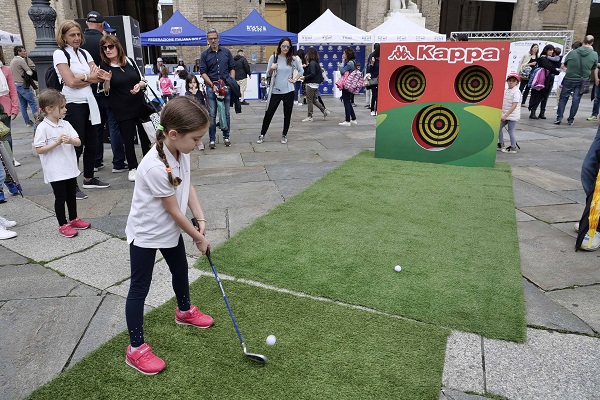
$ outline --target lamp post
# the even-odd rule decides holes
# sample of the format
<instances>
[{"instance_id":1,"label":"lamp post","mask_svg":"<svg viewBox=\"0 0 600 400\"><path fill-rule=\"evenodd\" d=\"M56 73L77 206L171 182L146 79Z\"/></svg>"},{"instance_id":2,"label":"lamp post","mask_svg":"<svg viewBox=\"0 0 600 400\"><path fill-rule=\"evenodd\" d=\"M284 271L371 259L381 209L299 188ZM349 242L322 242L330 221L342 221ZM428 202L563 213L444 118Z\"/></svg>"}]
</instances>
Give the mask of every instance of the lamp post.
<instances>
[{"instance_id":1,"label":"lamp post","mask_svg":"<svg viewBox=\"0 0 600 400\"><path fill-rule=\"evenodd\" d=\"M36 64L36 69L38 76L40 90L46 88L44 77L48 68L53 68L53 53L57 48L57 44L55 38L55 31L56 11L50 7L50 0L31 0L32 5L28 12L28 14L33 23L36 33L36 39L35 43L36 47L28 53L28 57Z\"/></svg>"}]
</instances>

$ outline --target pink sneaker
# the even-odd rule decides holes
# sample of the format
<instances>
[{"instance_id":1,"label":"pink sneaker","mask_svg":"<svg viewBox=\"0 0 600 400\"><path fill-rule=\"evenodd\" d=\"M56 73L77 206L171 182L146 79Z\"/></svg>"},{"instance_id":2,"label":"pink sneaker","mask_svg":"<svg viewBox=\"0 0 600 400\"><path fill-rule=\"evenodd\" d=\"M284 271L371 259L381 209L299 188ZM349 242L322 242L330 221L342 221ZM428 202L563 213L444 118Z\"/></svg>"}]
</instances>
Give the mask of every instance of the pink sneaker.
<instances>
[{"instance_id":1,"label":"pink sneaker","mask_svg":"<svg viewBox=\"0 0 600 400\"><path fill-rule=\"evenodd\" d=\"M211 327L214 323L213 318L209 316L204 314L198 310L196 306L192 305L190 309L185 312L181 312L177 307L176 312L176 316L175 320L177 324L188 325L192 325L201 328L207 328Z\"/></svg>"},{"instance_id":2,"label":"pink sneaker","mask_svg":"<svg viewBox=\"0 0 600 400\"><path fill-rule=\"evenodd\" d=\"M89 228L91 225L91 223L85 221L79 218L73 219L75 220L70 221L69 225L73 228L79 230L83 230Z\"/></svg>"},{"instance_id":3,"label":"pink sneaker","mask_svg":"<svg viewBox=\"0 0 600 400\"><path fill-rule=\"evenodd\" d=\"M200 150L204 150L205 148L205 144L204 146L203 142L200 142L198 146L197 145L199 151Z\"/></svg>"},{"instance_id":4,"label":"pink sneaker","mask_svg":"<svg viewBox=\"0 0 600 400\"><path fill-rule=\"evenodd\" d=\"M65 224L59 227L59 234L65 237L73 237L77 235L78 231L76 230L68 224Z\"/></svg>"},{"instance_id":5,"label":"pink sneaker","mask_svg":"<svg viewBox=\"0 0 600 400\"><path fill-rule=\"evenodd\" d=\"M129 344L126 353L126 363L133 368L146 375L155 375L161 371L166 367L166 363L160 358L152 353L151 347L145 343L132 352Z\"/></svg>"}]
</instances>

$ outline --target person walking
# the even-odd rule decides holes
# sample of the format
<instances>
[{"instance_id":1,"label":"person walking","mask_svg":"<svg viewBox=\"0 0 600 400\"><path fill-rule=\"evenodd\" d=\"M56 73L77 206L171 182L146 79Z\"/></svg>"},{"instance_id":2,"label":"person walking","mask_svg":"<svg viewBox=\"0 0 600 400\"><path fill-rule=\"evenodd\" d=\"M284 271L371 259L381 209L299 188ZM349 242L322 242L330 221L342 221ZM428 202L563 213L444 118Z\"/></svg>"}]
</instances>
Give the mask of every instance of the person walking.
<instances>
[{"instance_id":1,"label":"person walking","mask_svg":"<svg viewBox=\"0 0 600 400\"><path fill-rule=\"evenodd\" d=\"M31 87L31 83L37 75L34 66L28 62L26 47L20 46L14 46L14 58L11 60L10 67L16 87L22 116L27 126L32 126L34 125L33 121L29 118L28 111L28 105L31 110L34 120L37 119L38 108L35 99L33 88Z\"/></svg>"},{"instance_id":2,"label":"person walking","mask_svg":"<svg viewBox=\"0 0 600 400\"><path fill-rule=\"evenodd\" d=\"M353 98L352 93L345 89L342 89L342 93L341 98L343 102L345 111L345 121L339 123L338 125L343 126L350 126L353 124L357 124L355 113L353 108L352 103ZM342 77L346 72L351 73L356 69L355 57L356 58L354 50L350 47L346 47L342 55L342 63L340 66L340 72Z\"/></svg>"},{"instance_id":3,"label":"person walking","mask_svg":"<svg viewBox=\"0 0 600 400\"><path fill-rule=\"evenodd\" d=\"M367 63L367 72L370 76L370 80L377 79L378 81L379 70L380 48L380 44L375 42L374 47L374 51L369 55ZM371 91L371 105L370 103L371 116L376 116L377 114L378 87L378 83L372 85L368 86Z\"/></svg>"},{"instance_id":4,"label":"person walking","mask_svg":"<svg viewBox=\"0 0 600 400\"><path fill-rule=\"evenodd\" d=\"M209 126L209 115L206 109L189 96L179 96L168 102L162 110L155 144L140 163L126 227L126 234L130 252L131 280L125 306L125 313L130 342L126 350L126 363L143 374L154 375L166 368L166 363L152 352L152 348L145 342L143 325L145 300L149 292L157 249L162 253L172 275L172 285L177 301L175 313L175 323L200 328L210 328L214 322L213 318L199 311L197 307L191 304L188 275L188 266L182 231L191 237L195 246L204 254L212 247L206 236L206 219L196 192L190 181L191 173L190 155L205 134ZM188 207L200 226L195 228L185 214Z\"/></svg>"},{"instance_id":5,"label":"person walking","mask_svg":"<svg viewBox=\"0 0 600 400\"><path fill-rule=\"evenodd\" d=\"M300 102L300 95L306 96L306 93L305 87L303 81L296 81L294 84L294 105L300 106L307 103L306 97L304 98L303 102ZM307 68L307 63L304 50L301 48L297 50L296 55L302 65L302 68L305 69Z\"/></svg>"},{"instance_id":6,"label":"person walking","mask_svg":"<svg viewBox=\"0 0 600 400\"><path fill-rule=\"evenodd\" d=\"M209 149L215 149L216 133L216 125L217 101L222 101L227 125L225 128L221 127L224 143L227 148L231 145L230 134L231 122L230 115L231 89L227 86L220 88L223 96L223 100L217 100L215 83L220 80L224 82L228 76L235 79L235 65L233 57L231 53L228 49L219 46L219 36L216 29L212 28L207 32L207 40L210 47L201 54L200 67L200 71L205 83L208 108L210 114L211 124L209 130Z\"/></svg>"},{"instance_id":7,"label":"person walking","mask_svg":"<svg viewBox=\"0 0 600 400\"><path fill-rule=\"evenodd\" d=\"M5 64L4 54L0 53L0 68L2 72L0 75L0 103L4 110L6 117L3 121L6 126L10 129L11 127L11 123L17 116L19 112L18 94L11 70L11 68ZM9 189L10 193L14 195L18 194L17 188L10 182L9 182L4 179L0 181L0 201L5 199L2 189L3 180ZM10 131L8 135L5 139L12 151L12 135ZM20 164L14 157L12 161L14 166L19 166Z\"/></svg>"},{"instance_id":8,"label":"person walking","mask_svg":"<svg viewBox=\"0 0 600 400\"><path fill-rule=\"evenodd\" d=\"M561 124L568 99L571 94L573 95L572 103L567 121L568 125L572 125L579 106L582 95L581 87L586 84L589 86L589 77L593 71L595 83L597 86L600 82L598 75L598 55L593 49L594 37L588 34L583 40L583 45L577 49L568 53L565 57L563 63L566 67L565 77L562 81L562 88L558 106L556 119L553 124Z\"/></svg>"},{"instance_id":9,"label":"person walking","mask_svg":"<svg viewBox=\"0 0 600 400\"><path fill-rule=\"evenodd\" d=\"M313 46L306 50L306 61L308 64L306 69L304 72L304 81L306 89L306 95L308 107L308 116L301 121L304 122L313 122L313 104L323 113L324 120L330 113L317 99L319 86L323 81L323 77L322 70L319 63L319 56L317 51Z\"/></svg>"},{"instance_id":10,"label":"person walking","mask_svg":"<svg viewBox=\"0 0 600 400\"><path fill-rule=\"evenodd\" d=\"M108 126L111 147L113 154L112 165L113 163L112 173L118 173L128 171L128 167L125 161L125 151L119 128L118 122L115 118L108 99L103 90L99 91L97 83L90 85L100 112L100 123L97 127L97 140L98 144L94 166L94 172L104 167L103 159L104 151L104 137L105 127ZM105 27L105 23L103 15L96 11L90 11L86 17L86 28L83 33L84 41L80 48L87 50L92 57L96 65L100 65L101 60L100 41L104 35L105 29L114 29Z\"/></svg>"},{"instance_id":11,"label":"person walking","mask_svg":"<svg viewBox=\"0 0 600 400\"><path fill-rule=\"evenodd\" d=\"M80 47L84 40L80 26L75 20L65 20L59 25L56 35L56 40L60 48L53 53L53 64L59 79L64 83L62 93L67 101L67 112L64 119L70 123L78 134L82 144L75 148L78 159L83 155L83 188L108 188L110 184L100 181L94 174L94 165L96 156L97 140L97 125L101 122L99 109L90 85L101 81L97 74L98 68L90 54ZM88 196L77 187L76 199L84 199Z\"/></svg>"},{"instance_id":12,"label":"person walking","mask_svg":"<svg viewBox=\"0 0 600 400\"><path fill-rule=\"evenodd\" d=\"M80 173L74 146L80 146L81 142L78 135L69 122L63 119L67 112L67 101L61 93L54 89L46 89L40 95L40 107L45 117L38 125L36 130L33 144L37 153L40 157L45 183L51 185L55 198L54 207L59 226L58 232L62 236L70 238L76 236L79 230L83 230L88 228L92 225L78 217L76 197L77 177ZM65 204L67 205L69 221L65 213Z\"/></svg>"},{"instance_id":13,"label":"person walking","mask_svg":"<svg viewBox=\"0 0 600 400\"><path fill-rule=\"evenodd\" d=\"M102 50L99 77L104 80L104 90L108 95L111 107L114 111L120 130L125 149L128 168L128 180L134 183L138 164L134 142L137 129L143 152L145 154L150 150L150 142L139 119L144 112L145 100L143 92L146 88L146 83L142 78L140 71L134 61L125 56L125 52L118 38L112 35L107 35L100 40L100 46Z\"/></svg>"},{"instance_id":14,"label":"person walking","mask_svg":"<svg viewBox=\"0 0 600 400\"><path fill-rule=\"evenodd\" d=\"M531 73L537 64L537 60L539 56L539 44L532 44L529 51L526 55L524 55L519 66L520 83L519 90L522 94L522 101L521 106L525 108L527 98L530 91L530 86L528 85L528 81L530 78Z\"/></svg>"},{"instance_id":15,"label":"person walking","mask_svg":"<svg viewBox=\"0 0 600 400\"><path fill-rule=\"evenodd\" d=\"M276 53L269 58L267 69L267 75L271 77L271 91L269 100L263 121L261 131L257 143L260 144L264 142L264 138L280 102L283 102L284 117L281 144L287 144L287 138L294 102L294 85L297 80L302 80L304 71L301 62L298 57L295 57L291 45L291 39L284 37L279 41Z\"/></svg>"},{"instance_id":16,"label":"person walking","mask_svg":"<svg viewBox=\"0 0 600 400\"><path fill-rule=\"evenodd\" d=\"M247 86L247 82L251 77L251 70L246 58L245 58L243 49L239 49L234 59L235 65L235 78L240 88L240 99L242 105L250 105L245 100L245 93Z\"/></svg>"}]
</instances>

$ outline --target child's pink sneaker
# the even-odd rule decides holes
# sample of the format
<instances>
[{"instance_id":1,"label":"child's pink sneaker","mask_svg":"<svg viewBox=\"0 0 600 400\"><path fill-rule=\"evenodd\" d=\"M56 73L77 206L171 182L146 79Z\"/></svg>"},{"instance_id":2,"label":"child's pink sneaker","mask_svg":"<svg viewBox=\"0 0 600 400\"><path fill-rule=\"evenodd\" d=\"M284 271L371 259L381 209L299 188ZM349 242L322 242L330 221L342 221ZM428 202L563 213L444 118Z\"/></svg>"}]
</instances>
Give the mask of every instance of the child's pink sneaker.
<instances>
[{"instance_id":1,"label":"child's pink sneaker","mask_svg":"<svg viewBox=\"0 0 600 400\"><path fill-rule=\"evenodd\" d=\"M192 305L190 309L185 312L181 312L177 307L176 312L176 316L175 320L177 324L188 325L192 325L201 328L208 328L212 326L214 322L213 318L209 316L204 314L198 310L196 306Z\"/></svg>"},{"instance_id":2,"label":"child's pink sneaker","mask_svg":"<svg viewBox=\"0 0 600 400\"><path fill-rule=\"evenodd\" d=\"M85 221L79 218L73 219L75 220L70 221L69 225L73 228L79 230L83 230L89 228L91 225L91 223Z\"/></svg>"},{"instance_id":3,"label":"child's pink sneaker","mask_svg":"<svg viewBox=\"0 0 600 400\"><path fill-rule=\"evenodd\" d=\"M76 230L68 224L65 224L59 227L59 234L65 237L73 237L77 235L78 234L77 230Z\"/></svg>"},{"instance_id":4,"label":"child's pink sneaker","mask_svg":"<svg viewBox=\"0 0 600 400\"><path fill-rule=\"evenodd\" d=\"M151 347L145 343L134 351L130 351L132 346L128 345L126 353L126 363L133 368L146 375L154 375L160 372L166 367L166 363L160 358L152 353Z\"/></svg>"},{"instance_id":5,"label":"child's pink sneaker","mask_svg":"<svg viewBox=\"0 0 600 400\"><path fill-rule=\"evenodd\" d=\"M200 142L197 147L198 147L198 150L202 150L201 151L205 149L205 144L204 146L203 142Z\"/></svg>"}]
</instances>

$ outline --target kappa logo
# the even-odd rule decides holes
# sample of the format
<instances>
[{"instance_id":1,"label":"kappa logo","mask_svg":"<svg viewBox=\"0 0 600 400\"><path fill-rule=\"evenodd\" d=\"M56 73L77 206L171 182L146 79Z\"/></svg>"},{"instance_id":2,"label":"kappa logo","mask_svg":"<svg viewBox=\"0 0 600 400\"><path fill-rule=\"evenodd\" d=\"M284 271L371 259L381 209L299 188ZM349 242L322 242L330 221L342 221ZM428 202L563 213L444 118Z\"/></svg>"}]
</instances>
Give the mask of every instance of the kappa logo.
<instances>
[{"instance_id":1,"label":"kappa logo","mask_svg":"<svg viewBox=\"0 0 600 400\"><path fill-rule=\"evenodd\" d=\"M444 61L453 64L459 62L463 62L467 65L477 61L491 62L499 61L500 57L500 50L497 48L448 48L442 47L438 48L434 45L419 45L417 48L417 55L416 59L420 61ZM388 58L390 60L413 60L415 59L411 52L404 46L398 45L393 51Z\"/></svg>"}]
</instances>

